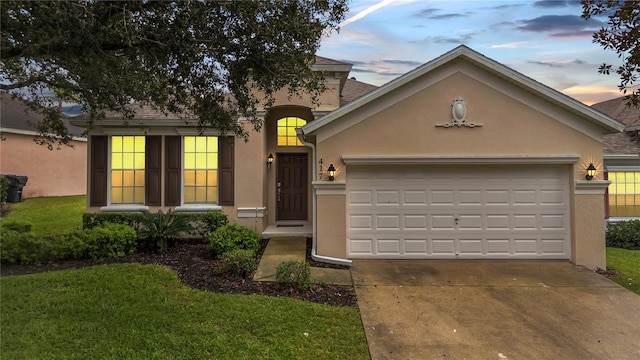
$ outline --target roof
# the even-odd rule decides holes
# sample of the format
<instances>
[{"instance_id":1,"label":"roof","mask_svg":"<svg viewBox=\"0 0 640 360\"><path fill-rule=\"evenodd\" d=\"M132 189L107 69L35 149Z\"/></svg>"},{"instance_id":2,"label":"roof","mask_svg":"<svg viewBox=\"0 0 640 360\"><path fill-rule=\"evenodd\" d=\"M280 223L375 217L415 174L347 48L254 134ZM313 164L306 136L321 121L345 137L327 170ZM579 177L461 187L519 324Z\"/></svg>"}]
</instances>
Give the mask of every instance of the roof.
<instances>
[{"instance_id":1,"label":"roof","mask_svg":"<svg viewBox=\"0 0 640 360\"><path fill-rule=\"evenodd\" d=\"M340 101L340 105L341 107L357 99L378 88L378 86L373 85L366 83L358 81L354 78L351 78L346 80L344 87L342 90Z\"/></svg>"},{"instance_id":2,"label":"roof","mask_svg":"<svg viewBox=\"0 0 640 360\"><path fill-rule=\"evenodd\" d=\"M22 132L35 133L37 132L36 125L43 119L43 115L30 110L20 101L15 99L9 94L4 92L0 92L0 128L4 131L9 132L12 130L16 130ZM68 117L63 115L63 122L69 130L72 136L79 137L83 137L84 129L70 124Z\"/></svg>"},{"instance_id":3,"label":"roof","mask_svg":"<svg viewBox=\"0 0 640 360\"><path fill-rule=\"evenodd\" d=\"M604 154L632 154L636 155L640 154L640 144L637 138L632 137L631 130L638 130L640 127L640 108L636 107L630 107L626 105L625 96L598 103L592 105L593 108L621 122L625 125L625 132L605 135L604 138Z\"/></svg>"},{"instance_id":4,"label":"roof","mask_svg":"<svg viewBox=\"0 0 640 360\"><path fill-rule=\"evenodd\" d=\"M462 59L497 76L528 90L547 101L601 127L610 133L619 132L624 129L624 125L618 121L593 109L582 103L526 76L475 51L464 45L461 45L435 59L376 89L315 121L308 124L301 129L306 134L310 134L324 126L345 115L360 108L434 70L456 59Z\"/></svg>"}]
</instances>

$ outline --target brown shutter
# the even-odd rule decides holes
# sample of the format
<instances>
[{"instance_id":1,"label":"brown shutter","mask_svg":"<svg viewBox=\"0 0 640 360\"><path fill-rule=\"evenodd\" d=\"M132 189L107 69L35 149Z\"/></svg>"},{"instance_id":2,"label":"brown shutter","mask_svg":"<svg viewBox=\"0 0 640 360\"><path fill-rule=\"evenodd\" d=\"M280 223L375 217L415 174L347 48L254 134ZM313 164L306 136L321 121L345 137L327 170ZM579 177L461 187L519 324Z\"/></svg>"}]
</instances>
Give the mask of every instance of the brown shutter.
<instances>
[{"instance_id":1,"label":"brown shutter","mask_svg":"<svg viewBox=\"0 0 640 360\"><path fill-rule=\"evenodd\" d=\"M165 206L181 206L181 156L182 152L181 145L181 136L166 136L165 139L165 196Z\"/></svg>"},{"instance_id":2,"label":"brown shutter","mask_svg":"<svg viewBox=\"0 0 640 360\"><path fill-rule=\"evenodd\" d=\"M161 136L147 136L145 140L145 191L146 205L153 206L161 206L161 156Z\"/></svg>"},{"instance_id":3,"label":"brown shutter","mask_svg":"<svg viewBox=\"0 0 640 360\"><path fill-rule=\"evenodd\" d=\"M218 171L219 173L219 191L218 198L219 198L218 205L234 205L234 137L219 137L219 162L218 160L219 167Z\"/></svg>"},{"instance_id":4,"label":"brown shutter","mask_svg":"<svg viewBox=\"0 0 640 360\"><path fill-rule=\"evenodd\" d=\"M91 172L91 179L89 193L90 198L89 202L90 206L107 206L107 185L108 163L108 136L91 136Z\"/></svg>"}]
</instances>

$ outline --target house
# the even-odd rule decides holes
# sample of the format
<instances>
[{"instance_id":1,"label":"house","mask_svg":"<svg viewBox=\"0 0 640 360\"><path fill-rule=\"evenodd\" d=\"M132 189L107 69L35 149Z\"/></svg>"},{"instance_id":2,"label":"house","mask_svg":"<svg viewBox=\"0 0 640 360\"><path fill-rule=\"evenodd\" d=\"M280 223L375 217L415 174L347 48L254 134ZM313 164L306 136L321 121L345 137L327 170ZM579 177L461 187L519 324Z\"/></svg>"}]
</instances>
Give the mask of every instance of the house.
<instances>
[{"instance_id":1,"label":"house","mask_svg":"<svg viewBox=\"0 0 640 360\"><path fill-rule=\"evenodd\" d=\"M348 78L352 65L319 57L312 68L324 72L328 87L317 106L304 97L287 99L285 90L272 107L259 112L265 123L261 132L252 131L248 143L211 130L199 137L194 122L159 114L143 107L138 108L135 126L124 127L122 118L114 114L99 123L89 132L88 211L136 211L170 207L180 211L223 210L232 220L267 235L308 230L313 240L312 255L318 260L348 265L352 259L564 259L590 268L605 267L604 225L604 194L609 182L603 179L603 136L621 132L625 125L589 107L462 45L377 89ZM592 163L596 174L586 174Z\"/></svg>"},{"instance_id":2,"label":"house","mask_svg":"<svg viewBox=\"0 0 640 360\"><path fill-rule=\"evenodd\" d=\"M20 101L13 99L8 93L0 92L0 132L4 140L0 142L0 173L23 175L28 177L27 183L22 190L22 199L37 197L48 197L86 194L87 150L87 140L82 135L84 129L70 125L66 119L68 128L74 136L71 147L67 146L62 146L58 149L49 150L46 146L36 144L33 139L37 134L34 125L42 119L42 115L28 110Z\"/></svg>"},{"instance_id":3,"label":"house","mask_svg":"<svg viewBox=\"0 0 640 360\"><path fill-rule=\"evenodd\" d=\"M640 108L631 108L626 105L624 97L620 97L592 105L593 108L611 117L620 121L625 125L624 132L605 135L604 140L604 178L609 180L612 184L608 187L606 199L606 216L609 222L640 218L640 139L638 131L640 127Z\"/></svg>"}]
</instances>

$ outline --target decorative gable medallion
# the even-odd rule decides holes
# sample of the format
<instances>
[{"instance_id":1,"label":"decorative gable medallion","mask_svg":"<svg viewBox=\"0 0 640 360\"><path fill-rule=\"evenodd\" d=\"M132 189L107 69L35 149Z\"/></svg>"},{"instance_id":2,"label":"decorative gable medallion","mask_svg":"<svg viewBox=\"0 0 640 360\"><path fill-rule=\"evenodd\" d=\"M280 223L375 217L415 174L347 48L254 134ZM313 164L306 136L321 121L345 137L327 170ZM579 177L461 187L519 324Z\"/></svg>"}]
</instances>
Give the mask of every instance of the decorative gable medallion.
<instances>
[{"instance_id":1,"label":"decorative gable medallion","mask_svg":"<svg viewBox=\"0 0 640 360\"><path fill-rule=\"evenodd\" d=\"M471 127L469 128L477 127L481 127L482 124L469 123L466 118L467 116L467 105L464 100L460 97L456 97L451 106L452 119L450 123L436 124L435 127L443 127L447 128L456 126L459 127Z\"/></svg>"}]
</instances>

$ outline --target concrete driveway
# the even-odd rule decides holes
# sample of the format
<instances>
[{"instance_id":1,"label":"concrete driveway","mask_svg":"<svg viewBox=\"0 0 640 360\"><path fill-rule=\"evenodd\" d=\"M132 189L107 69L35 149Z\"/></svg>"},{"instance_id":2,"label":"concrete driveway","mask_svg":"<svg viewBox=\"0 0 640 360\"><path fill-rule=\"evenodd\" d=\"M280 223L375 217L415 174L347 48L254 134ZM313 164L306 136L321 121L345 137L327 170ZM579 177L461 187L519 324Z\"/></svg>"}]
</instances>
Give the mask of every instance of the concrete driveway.
<instances>
[{"instance_id":1,"label":"concrete driveway","mask_svg":"<svg viewBox=\"0 0 640 360\"><path fill-rule=\"evenodd\" d=\"M592 271L562 261L353 261L352 274L367 339L372 359L640 359L640 297Z\"/></svg>"}]
</instances>

